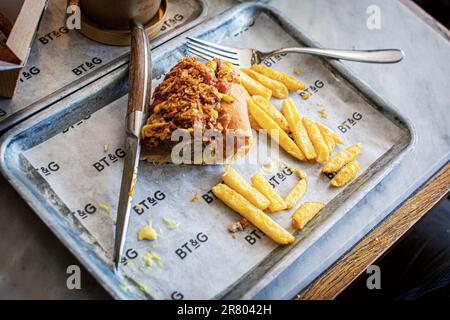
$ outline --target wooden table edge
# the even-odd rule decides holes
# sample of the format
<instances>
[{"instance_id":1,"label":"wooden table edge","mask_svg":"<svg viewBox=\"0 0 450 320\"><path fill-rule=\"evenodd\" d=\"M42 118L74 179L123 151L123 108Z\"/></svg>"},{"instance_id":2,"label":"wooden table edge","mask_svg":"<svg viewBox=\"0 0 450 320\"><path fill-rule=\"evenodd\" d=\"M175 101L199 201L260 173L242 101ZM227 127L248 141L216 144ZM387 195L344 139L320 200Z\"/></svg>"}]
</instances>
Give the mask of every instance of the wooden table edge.
<instances>
[{"instance_id":1,"label":"wooden table edge","mask_svg":"<svg viewBox=\"0 0 450 320\"><path fill-rule=\"evenodd\" d=\"M443 167L409 198L404 202L391 214L386 218L367 235L334 264L315 280L296 297L296 299L303 300L328 300L336 297L366 270L369 265L370 265L380 257L435 205L440 199L446 195L450 188L450 163L448 163Z\"/></svg>"}]
</instances>

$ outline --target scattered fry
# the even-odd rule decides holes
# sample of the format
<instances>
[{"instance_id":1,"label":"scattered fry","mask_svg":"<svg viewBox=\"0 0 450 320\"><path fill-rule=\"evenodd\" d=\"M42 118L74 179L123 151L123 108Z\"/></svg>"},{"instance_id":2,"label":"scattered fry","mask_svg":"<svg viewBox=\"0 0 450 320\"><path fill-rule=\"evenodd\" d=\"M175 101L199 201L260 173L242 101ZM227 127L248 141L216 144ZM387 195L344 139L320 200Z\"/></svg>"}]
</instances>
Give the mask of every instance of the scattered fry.
<instances>
[{"instance_id":1,"label":"scattered fry","mask_svg":"<svg viewBox=\"0 0 450 320\"><path fill-rule=\"evenodd\" d=\"M251 69L265 76L274 80L276 80L284 84L288 89L289 90L295 91L300 90L305 90L306 88L305 84L293 77L286 74L282 72L277 71L268 67L260 65L252 65Z\"/></svg>"},{"instance_id":2,"label":"scattered fry","mask_svg":"<svg viewBox=\"0 0 450 320\"><path fill-rule=\"evenodd\" d=\"M300 229L302 229L319 211L323 209L324 205L323 203L317 202L305 202L296 210L292 216L292 222L295 228Z\"/></svg>"},{"instance_id":3,"label":"scattered fry","mask_svg":"<svg viewBox=\"0 0 450 320\"><path fill-rule=\"evenodd\" d=\"M257 122L262 128L267 130L272 139L276 141L284 150L294 157L302 161L306 160L306 159L303 153L287 134L287 133L280 128L275 121L271 118L257 105L250 99L247 101L250 112Z\"/></svg>"},{"instance_id":4,"label":"scattered fry","mask_svg":"<svg viewBox=\"0 0 450 320\"><path fill-rule=\"evenodd\" d=\"M272 91L253 79L243 72L239 71L241 82L241 83L251 96L252 95L258 95L262 96L268 100L270 99L272 95Z\"/></svg>"},{"instance_id":5,"label":"scattered fry","mask_svg":"<svg viewBox=\"0 0 450 320\"><path fill-rule=\"evenodd\" d=\"M290 98L283 101L282 108L282 112L286 119L295 142L304 154L307 159L309 160L316 159L317 155L311 141L308 136L308 134L302 122L299 114L293 102Z\"/></svg>"},{"instance_id":6,"label":"scattered fry","mask_svg":"<svg viewBox=\"0 0 450 320\"><path fill-rule=\"evenodd\" d=\"M286 230L278 224L262 211L254 206L241 195L224 184L218 184L212 188L213 194L232 209L237 212L265 234L277 243L282 244L291 244L296 239Z\"/></svg>"},{"instance_id":7,"label":"scattered fry","mask_svg":"<svg viewBox=\"0 0 450 320\"><path fill-rule=\"evenodd\" d=\"M244 68L239 69L250 77L262 84L264 86L272 91L272 95L276 98L285 99L288 95L289 93L287 87L282 83L276 80L274 80L259 73L253 70Z\"/></svg>"},{"instance_id":8,"label":"scattered fry","mask_svg":"<svg viewBox=\"0 0 450 320\"><path fill-rule=\"evenodd\" d=\"M281 112L266 99L261 96L256 95L252 97L253 101L277 123L280 127L282 129L288 133L289 129L287 121Z\"/></svg>"},{"instance_id":9,"label":"scattered fry","mask_svg":"<svg viewBox=\"0 0 450 320\"><path fill-rule=\"evenodd\" d=\"M248 113L250 125L252 129L258 130L262 129L261 127L251 114L250 112Z\"/></svg>"},{"instance_id":10,"label":"scattered fry","mask_svg":"<svg viewBox=\"0 0 450 320\"><path fill-rule=\"evenodd\" d=\"M261 128L256 121L252 115L251 115L249 111L248 114L250 124L253 129L257 130L261 129ZM251 97L247 90L242 86L240 86L241 90L243 93L245 97L247 103L248 98L249 99L251 99ZM248 106L248 103L247 104ZM248 110L248 107L247 108Z\"/></svg>"},{"instance_id":11,"label":"scattered fry","mask_svg":"<svg viewBox=\"0 0 450 320\"><path fill-rule=\"evenodd\" d=\"M264 195L270 202L269 209L271 213L286 209L287 207L283 199L267 180L264 177L259 171L253 176L251 178L252 185Z\"/></svg>"},{"instance_id":12,"label":"scattered fry","mask_svg":"<svg viewBox=\"0 0 450 320\"><path fill-rule=\"evenodd\" d=\"M312 94L308 92L302 95L301 96L302 100L306 100L310 98L312 95Z\"/></svg>"},{"instance_id":13,"label":"scattered fry","mask_svg":"<svg viewBox=\"0 0 450 320\"><path fill-rule=\"evenodd\" d=\"M301 179L296 185L285 197L284 200L288 209L290 209L294 207L297 202L301 199L306 192L307 188L307 184L306 179Z\"/></svg>"},{"instance_id":14,"label":"scattered fry","mask_svg":"<svg viewBox=\"0 0 450 320\"><path fill-rule=\"evenodd\" d=\"M348 163L355 159L360 153L361 151L361 144L359 143L354 145L353 145L342 151L333 156L325 165L322 170L322 172L326 173L330 173L337 172L342 168Z\"/></svg>"},{"instance_id":15,"label":"scattered fry","mask_svg":"<svg viewBox=\"0 0 450 320\"><path fill-rule=\"evenodd\" d=\"M324 126L319 124L317 121L316 123L324 140L328 147L329 153L331 155L334 149L336 144L332 134L330 130Z\"/></svg>"},{"instance_id":16,"label":"scattered fry","mask_svg":"<svg viewBox=\"0 0 450 320\"><path fill-rule=\"evenodd\" d=\"M311 140L317 155L316 162L322 162L327 161L329 156L329 151L328 146L325 141L321 133L319 128L315 122L309 118L303 117L302 120L307 132L310 139Z\"/></svg>"},{"instance_id":17,"label":"scattered fry","mask_svg":"<svg viewBox=\"0 0 450 320\"><path fill-rule=\"evenodd\" d=\"M326 126L318 122L316 122L321 132L326 131L333 137L335 143L338 144L344 144L344 142L336 133Z\"/></svg>"},{"instance_id":18,"label":"scattered fry","mask_svg":"<svg viewBox=\"0 0 450 320\"><path fill-rule=\"evenodd\" d=\"M248 201L261 210L264 210L269 207L270 201L261 193L257 189L253 187L240 175L231 167L229 165L222 175L222 178L226 185L233 189L247 199Z\"/></svg>"},{"instance_id":19,"label":"scattered fry","mask_svg":"<svg viewBox=\"0 0 450 320\"><path fill-rule=\"evenodd\" d=\"M361 168L358 162L356 160L346 164L333 178L330 182L330 185L334 187L340 187L346 184L355 177L357 173Z\"/></svg>"},{"instance_id":20,"label":"scattered fry","mask_svg":"<svg viewBox=\"0 0 450 320\"><path fill-rule=\"evenodd\" d=\"M293 171L299 179L307 179L307 173L302 170L298 168L294 169Z\"/></svg>"}]
</instances>

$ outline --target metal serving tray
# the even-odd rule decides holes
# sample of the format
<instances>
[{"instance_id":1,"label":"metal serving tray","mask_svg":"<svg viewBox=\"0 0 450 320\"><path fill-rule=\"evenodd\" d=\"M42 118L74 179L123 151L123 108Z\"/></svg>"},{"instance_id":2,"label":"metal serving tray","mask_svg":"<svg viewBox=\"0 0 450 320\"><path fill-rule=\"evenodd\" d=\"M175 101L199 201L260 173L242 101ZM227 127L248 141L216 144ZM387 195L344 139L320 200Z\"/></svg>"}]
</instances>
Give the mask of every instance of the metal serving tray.
<instances>
[{"instance_id":1,"label":"metal serving tray","mask_svg":"<svg viewBox=\"0 0 450 320\"><path fill-rule=\"evenodd\" d=\"M310 56L289 55L276 57L263 63L288 72L295 66L302 70L301 78L309 85L310 98L303 101L304 92L290 94L301 107L301 113L324 123L341 133L347 145L361 141L365 149L358 159L363 167L358 177L343 189L327 189L329 178L319 173L322 166L315 164L302 164L283 153L279 156L281 165L270 177L282 195L295 184L295 177L284 166L300 167L308 173L308 192L302 201L323 201L327 206L302 231L296 233L296 242L289 246L278 246L251 226L233 239L226 229L226 225L239 219L238 215L213 198L209 189L220 180L221 166L187 166L140 164L138 184L135 192L136 206L131 217L126 258L121 265L122 277L113 274L111 259L115 213L120 185L121 163L127 88L127 65L123 65L22 123L5 134L1 141L0 166L5 176L56 235L115 298L125 299L142 298L172 299L211 298L252 298L313 245L317 251L328 230L374 187L381 181L414 145L415 135L411 123L349 71L342 63ZM244 47L258 46L261 50L290 45L318 46L276 10L268 6L253 4L241 4L153 50L153 79L159 79L186 53L185 36L199 37L213 42ZM136 241L136 232L150 217L161 236L153 242ZM146 267L141 258L149 249L161 256L162 266ZM237 163L234 167L247 178L259 169L261 164L251 165ZM273 218L291 231L290 211L274 214ZM167 215L174 217L181 225L170 232L160 220ZM328 120L318 117L317 106L326 106ZM111 209L109 214L102 213L101 203L107 203ZM203 195L200 201L191 202L193 194ZM102 150L105 143L109 143L109 151Z\"/></svg>"},{"instance_id":2,"label":"metal serving tray","mask_svg":"<svg viewBox=\"0 0 450 320\"><path fill-rule=\"evenodd\" d=\"M87 86L100 77L128 62L129 47L103 45L95 42L85 37L75 30L69 30L65 28L67 0L50 0L48 7L43 17L27 63L23 70L21 81L16 96L12 99L0 98L0 132L4 131L10 127L83 87ZM161 29L161 33L150 43L154 48L196 25L205 19L207 14L207 4L205 0L171 0L168 5L166 19Z\"/></svg>"}]
</instances>

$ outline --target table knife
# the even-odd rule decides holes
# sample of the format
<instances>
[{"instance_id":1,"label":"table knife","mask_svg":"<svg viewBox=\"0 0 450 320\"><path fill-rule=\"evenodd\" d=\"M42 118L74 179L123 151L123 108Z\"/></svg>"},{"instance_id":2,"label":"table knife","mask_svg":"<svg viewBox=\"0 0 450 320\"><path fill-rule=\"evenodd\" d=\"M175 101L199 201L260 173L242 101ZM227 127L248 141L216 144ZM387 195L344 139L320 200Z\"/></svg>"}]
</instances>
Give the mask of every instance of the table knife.
<instances>
[{"instance_id":1,"label":"table knife","mask_svg":"<svg viewBox=\"0 0 450 320\"><path fill-rule=\"evenodd\" d=\"M130 59L129 68L129 89L128 106L126 120L125 158L120 193L117 216L115 236L114 255L114 266L116 272L120 263L125 243L133 197L137 179L139 159L140 155L140 132L145 120L151 93L151 55L149 42L143 26L139 23L131 21L132 30Z\"/></svg>"}]
</instances>

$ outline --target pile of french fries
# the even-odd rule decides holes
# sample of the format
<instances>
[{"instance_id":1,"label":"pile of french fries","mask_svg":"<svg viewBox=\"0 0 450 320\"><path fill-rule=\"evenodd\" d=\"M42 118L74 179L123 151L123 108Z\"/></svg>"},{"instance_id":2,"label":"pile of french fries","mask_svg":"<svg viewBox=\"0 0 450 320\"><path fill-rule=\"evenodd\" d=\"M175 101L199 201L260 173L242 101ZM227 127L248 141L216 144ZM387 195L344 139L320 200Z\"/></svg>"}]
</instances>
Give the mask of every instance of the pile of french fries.
<instances>
[{"instance_id":1,"label":"pile of french fries","mask_svg":"<svg viewBox=\"0 0 450 320\"><path fill-rule=\"evenodd\" d=\"M301 161L312 161L326 164L323 170L324 173L336 173L335 177L331 180L330 185L334 187L339 187L344 185L354 178L360 169L359 164L353 159L361 152L361 144L354 145L332 157L336 144L344 144L343 140L333 131L323 124L306 117L301 117L292 99L288 98L289 91L305 90L306 86L299 80L289 75L262 65L254 65L249 69L244 67L239 70L241 82L246 97L250 120L253 128L267 130L271 138L279 144L288 154ZM271 97L283 99L281 112L269 102Z\"/></svg>"},{"instance_id":2,"label":"pile of french fries","mask_svg":"<svg viewBox=\"0 0 450 320\"><path fill-rule=\"evenodd\" d=\"M334 187L341 187L354 178L360 169L360 164L354 159L361 153L361 143L356 144L332 156L336 144L344 144L343 140L334 132L323 124L306 117L300 115L292 99L288 97L290 91L305 90L306 86L299 80L286 74L261 65L253 65L250 69L243 68L239 70L240 77L247 103L250 121L253 128L266 130L272 139L278 143L288 154L301 161L325 163L322 172L326 174L335 174L329 184ZM248 182L231 167L227 167L222 175L223 182L213 187L212 192L222 201L277 243L282 244L292 244L296 238L272 219L265 211L271 213L294 208L307 191L307 176L301 169L293 169L299 180L292 190L286 196L282 197L265 178L261 172L254 174ZM308 222L324 208L324 204L320 202L304 202L292 214L292 225L297 229L303 229ZM281 113L270 101L271 97L283 99Z\"/></svg>"},{"instance_id":3,"label":"pile of french fries","mask_svg":"<svg viewBox=\"0 0 450 320\"><path fill-rule=\"evenodd\" d=\"M292 190L283 198L271 185L259 171L252 176L249 182L231 167L227 167L222 175L223 183L218 184L211 189L214 195L232 209L238 213L278 244L292 244L296 238L267 215L264 211L266 210L272 213L293 208L304 195L307 190L306 174L301 169L295 169L294 171L299 180ZM313 206L306 202L297 209L292 216L292 222L295 228L301 229L324 207L319 205Z\"/></svg>"},{"instance_id":4,"label":"pile of french fries","mask_svg":"<svg viewBox=\"0 0 450 320\"><path fill-rule=\"evenodd\" d=\"M328 160L337 144L343 144L342 139L334 132L326 126L307 117L301 117L292 99L288 98L289 91L303 90L307 88L302 82L295 78L282 72L260 65L254 65L249 69L243 68L239 70L241 82L243 86L246 97L250 120L253 128L267 130L272 139L276 141L286 152L301 161L314 161L322 163ZM282 105L281 112L269 102L271 97L285 99Z\"/></svg>"}]
</instances>

